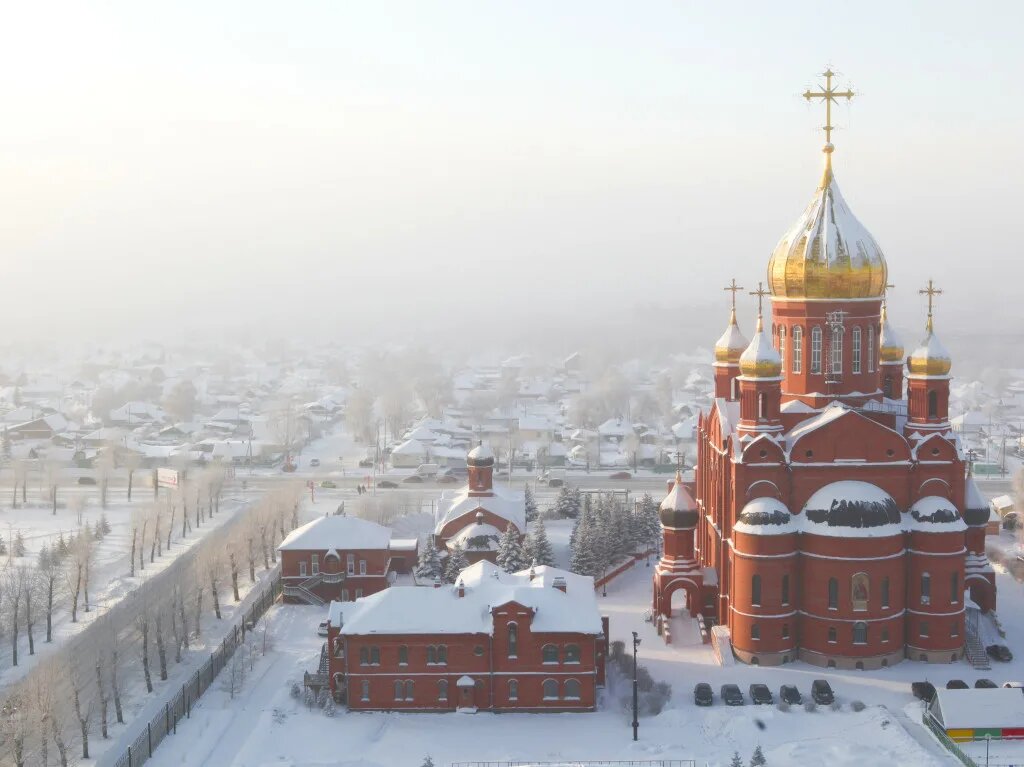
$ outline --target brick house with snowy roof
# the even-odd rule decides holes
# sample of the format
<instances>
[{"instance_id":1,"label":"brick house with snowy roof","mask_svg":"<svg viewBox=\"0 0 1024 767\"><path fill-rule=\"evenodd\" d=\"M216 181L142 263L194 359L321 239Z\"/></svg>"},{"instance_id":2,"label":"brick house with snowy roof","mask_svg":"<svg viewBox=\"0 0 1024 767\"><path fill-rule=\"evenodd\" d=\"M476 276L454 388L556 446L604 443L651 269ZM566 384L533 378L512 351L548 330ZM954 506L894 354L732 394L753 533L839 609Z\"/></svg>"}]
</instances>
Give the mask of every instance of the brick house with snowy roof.
<instances>
[{"instance_id":1,"label":"brick house with snowy roof","mask_svg":"<svg viewBox=\"0 0 1024 767\"><path fill-rule=\"evenodd\" d=\"M370 595L388 587L395 576L412 572L418 556L416 539L393 539L389 528L358 518L343 516L326 516L314 520L291 532L279 546L284 597L286 601L322 605L334 600L346 601Z\"/></svg>"},{"instance_id":2,"label":"brick house with snowy roof","mask_svg":"<svg viewBox=\"0 0 1024 767\"><path fill-rule=\"evenodd\" d=\"M323 649L331 691L352 710L469 711L590 711L596 708L597 688L604 686L608 626L598 610L592 578L544 566L509 575L485 560L463 570L457 584L431 587L396 587L350 603L332 602L329 611L328 637Z\"/></svg>"}]
</instances>

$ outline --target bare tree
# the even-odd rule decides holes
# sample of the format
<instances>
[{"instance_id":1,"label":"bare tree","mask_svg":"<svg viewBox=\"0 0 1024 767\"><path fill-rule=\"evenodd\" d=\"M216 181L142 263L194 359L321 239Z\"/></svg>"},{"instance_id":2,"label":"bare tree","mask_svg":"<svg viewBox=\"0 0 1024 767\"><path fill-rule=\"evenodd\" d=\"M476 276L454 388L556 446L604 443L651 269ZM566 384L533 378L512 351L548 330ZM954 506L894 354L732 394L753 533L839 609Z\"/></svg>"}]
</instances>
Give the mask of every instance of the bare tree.
<instances>
[{"instance_id":1,"label":"bare tree","mask_svg":"<svg viewBox=\"0 0 1024 767\"><path fill-rule=\"evenodd\" d=\"M149 609L144 607L136 617L136 627L139 632L140 638L140 650L146 688L148 693L153 693L153 687L150 668L149 651L149 643L150 621Z\"/></svg>"},{"instance_id":2,"label":"bare tree","mask_svg":"<svg viewBox=\"0 0 1024 767\"><path fill-rule=\"evenodd\" d=\"M60 587L63 570L57 554L53 548L45 546L40 551L38 559L37 572L41 582L41 590L44 595L44 601L46 616L46 642L50 644L53 640L53 614L61 595Z\"/></svg>"},{"instance_id":3,"label":"bare tree","mask_svg":"<svg viewBox=\"0 0 1024 767\"><path fill-rule=\"evenodd\" d=\"M45 598L44 577L37 568L22 566L24 570L24 576L22 596L25 610L25 619L26 631L30 656L35 655L35 644L34 629L36 617L36 606L40 600Z\"/></svg>"},{"instance_id":4,"label":"bare tree","mask_svg":"<svg viewBox=\"0 0 1024 767\"><path fill-rule=\"evenodd\" d=\"M110 477L115 467L115 447L110 444L101 450L94 464L100 491L101 507L107 510L108 489Z\"/></svg>"},{"instance_id":5,"label":"bare tree","mask_svg":"<svg viewBox=\"0 0 1024 767\"><path fill-rule=\"evenodd\" d=\"M32 723L31 710L31 700L27 685L23 682L18 684L8 692L0 710L0 736L7 746L13 767L25 767L29 748L28 740L30 736Z\"/></svg>"},{"instance_id":6,"label":"bare tree","mask_svg":"<svg viewBox=\"0 0 1024 767\"><path fill-rule=\"evenodd\" d=\"M79 732L83 759L89 759L89 739L90 723L93 713L92 709L95 700L91 684L91 678L87 671L89 669L88 658L77 657L68 660L65 665L65 675L71 687L74 714L79 726Z\"/></svg>"},{"instance_id":7,"label":"bare tree","mask_svg":"<svg viewBox=\"0 0 1024 767\"><path fill-rule=\"evenodd\" d=\"M238 541L231 541L227 547L227 553L230 576L234 601L237 603L240 601L239 588L239 550L240 546Z\"/></svg>"},{"instance_id":8,"label":"bare tree","mask_svg":"<svg viewBox=\"0 0 1024 767\"><path fill-rule=\"evenodd\" d=\"M208 548L202 556L204 573L209 587L215 615L218 620L222 618L219 593L224 568L223 551L221 547L214 545Z\"/></svg>"},{"instance_id":9,"label":"bare tree","mask_svg":"<svg viewBox=\"0 0 1024 767\"><path fill-rule=\"evenodd\" d=\"M107 655L102 642L101 642L95 654L95 661L94 665L96 690L96 699L99 705L99 714L100 734L103 739L108 739L108 727L109 699L104 682L103 666Z\"/></svg>"},{"instance_id":10,"label":"bare tree","mask_svg":"<svg viewBox=\"0 0 1024 767\"><path fill-rule=\"evenodd\" d=\"M12 462L13 482L12 508L18 508L18 488L20 483L22 490L22 504L27 502L26 495L27 475L28 473L26 461L19 459Z\"/></svg>"},{"instance_id":11,"label":"bare tree","mask_svg":"<svg viewBox=\"0 0 1024 767\"><path fill-rule=\"evenodd\" d=\"M20 609L26 577L26 568L22 566L9 569L5 574L3 581L3 597L7 604L8 616L10 620L10 632L12 655L12 666L18 666L18 651L19 633L21 613Z\"/></svg>"},{"instance_id":12,"label":"bare tree","mask_svg":"<svg viewBox=\"0 0 1024 767\"><path fill-rule=\"evenodd\" d=\"M248 646L243 644L236 649L228 663L228 668L223 672L222 683L222 690L229 692L230 698L234 699L235 695L239 692L245 680L247 669L247 653Z\"/></svg>"},{"instance_id":13,"label":"bare tree","mask_svg":"<svg viewBox=\"0 0 1024 767\"><path fill-rule=\"evenodd\" d=\"M134 473L141 467L142 457L131 449L123 454L122 459L122 464L128 472L127 499L129 503L132 501L133 483Z\"/></svg>"},{"instance_id":14,"label":"bare tree","mask_svg":"<svg viewBox=\"0 0 1024 767\"><path fill-rule=\"evenodd\" d=\"M108 644L110 651L109 674L109 682L111 694L114 703L116 720L120 725L124 723L122 700L122 684L118 673L121 657L119 635L117 630L113 628L108 635Z\"/></svg>"},{"instance_id":15,"label":"bare tree","mask_svg":"<svg viewBox=\"0 0 1024 767\"><path fill-rule=\"evenodd\" d=\"M69 508L75 513L76 519L76 523L80 528L83 524L84 516L84 512L87 506L87 498L83 495L77 494L70 496L68 503Z\"/></svg>"},{"instance_id":16,"label":"bare tree","mask_svg":"<svg viewBox=\"0 0 1024 767\"><path fill-rule=\"evenodd\" d=\"M58 495L58 489L62 467L56 460L50 460L45 463L44 470L45 480L48 493L52 503L52 515L57 515Z\"/></svg>"}]
</instances>

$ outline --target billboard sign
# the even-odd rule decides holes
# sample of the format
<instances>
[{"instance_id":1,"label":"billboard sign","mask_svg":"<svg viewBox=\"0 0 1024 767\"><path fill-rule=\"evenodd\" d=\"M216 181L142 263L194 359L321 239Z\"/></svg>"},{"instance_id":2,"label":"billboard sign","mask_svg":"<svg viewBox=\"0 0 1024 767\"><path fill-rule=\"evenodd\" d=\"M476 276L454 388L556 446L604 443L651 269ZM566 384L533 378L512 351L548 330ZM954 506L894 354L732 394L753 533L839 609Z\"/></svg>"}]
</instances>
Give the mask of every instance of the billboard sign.
<instances>
[{"instance_id":1,"label":"billboard sign","mask_svg":"<svg viewBox=\"0 0 1024 767\"><path fill-rule=\"evenodd\" d=\"M165 488L177 488L179 485L180 473L178 470L169 468L157 468L157 486Z\"/></svg>"}]
</instances>

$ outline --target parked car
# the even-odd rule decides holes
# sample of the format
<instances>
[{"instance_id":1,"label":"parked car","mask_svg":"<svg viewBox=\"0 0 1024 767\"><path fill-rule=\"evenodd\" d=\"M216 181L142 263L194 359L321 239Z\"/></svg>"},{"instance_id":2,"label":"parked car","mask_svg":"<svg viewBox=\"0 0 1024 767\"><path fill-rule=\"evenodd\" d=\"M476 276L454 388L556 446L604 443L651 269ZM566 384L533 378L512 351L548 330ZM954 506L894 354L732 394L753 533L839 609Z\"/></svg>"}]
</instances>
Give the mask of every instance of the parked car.
<instances>
[{"instance_id":1,"label":"parked car","mask_svg":"<svg viewBox=\"0 0 1024 767\"><path fill-rule=\"evenodd\" d=\"M977 689L995 689L999 687L993 680L985 678L976 680L974 687Z\"/></svg>"},{"instance_id":2,"label":"parked car","mask_svg":"<svg viewBox=\"0 0 1024 767\"><path fill-rule=\"evenodd\" d=\"M434 463L426 463L419 465L415 471L416 475L426 478L433 478L439 473L440 469L439 465Z\"/></svg>"},{"instance_id":3,"label":"parked car","mask_svg":"<svg viewBox=\"0 0 1024 767\"><path fill-rule=\"evenodd\" d=\"M382 480L376 483L379 489L394 489L398 487L398 485L396 482L389 480Z\"/></svg>"},{"instance_id":4,"label":"parked car","mask_svg":"<svg viewBox=\"0 0 1024 767\"><path fill-rule=\"evenodd\" d=\"M619 471L613 473L609 475L609 479L620 480L629 480L632 476L629 472L625 471Z\"/></svg>"},{"instance_id":5,"label":"parked car","mask_svg":"<svg viewBox=\"0 0 1024 767\"><path fill-rule=\"evenodd\" d=\"M320 484L320 488L333 489L337 489L337 484L332 480L323 480Z\"/></svg>"},{"instance_id":6,"label":"parked car","mask_svg":"<svg viewBox=\"0 0 1024 767\"><path fill-rule=\"evenodd\" d=\"M834 694L828 682L822 679L818 679L813 681L811 688L811 697L816 704L823 705L828 705L834 702Z\"/></svg>"},{"instance_id":7,"label":"parked car","mask_svg":"<svg viewBox=\"0 0 1024 767\"><path fill-rule=\"evenodd\" d=\"M374 463L373 458L364 458L358 462L358 468L372 468Z\"/></svg>"},{"instance_id":8,"label":"parked car","mask_svg":"<svg viewBox=\"0 0 1024 767\"><path fill-rule=\"evenodd\" d=\"M711 706L713 703L713 692L710 684L701 682L697 684L694 689L694 703L698 706Z\"/></svg>"},{"instance_id":9,"label":"parked car","mask_svg":"<svg viewBox=\"0 0 1024 767\"><path fill-rule=\"evenodd\" d=\"M934 698L936 691L934 686L931 682L923 681L921 682L913 682L911 686L914 697L925 702L929 702Z\"/></svg>"},{"instance_id":10,"label":"parked car","mask_svg":"<svg viewBox=\"0 0 1024 767\"><path fill-rule=\"evenodd\" d=\"M802 696L796 686L792 685L782 685L779 692L780 700L790 705L801 705L803 701Z\"/></svg>"},{"instance_id":11,"label":"parked car","mask_svg":"<svg viewBox=\"0 0 1024 767\"><path fill-rule=\"evenodd\" d=\"M77 485L97 485L96 481L93 477L87 476L80 476L77 481Z\"/></svg>"},{"instance_id":12,"label":"parked car","mask_svg":"<svg viewBox=\"0 0 1024 767\"><path fill-rule=\"evenodd\" d=\"M742 706L746 703L740 689L737 684L726 684L721 687L720 694L722 701L728 706Z\"/></svg>"},{"instance_id":13,"label":"parked car","mask_svg":"<svg viewBox=\"0 0 1024 767\"><path fill-rule=\"evenodd\" d=\"M438 484L444 484L448 485L453 484L458 484L460 480L455 475L445 475L439 476L436 480Z\"/></svg>"},{"instance_id":14,"label":"parked car","mask_svg":"<svg viewBox=\"0 0 1024 767\"><path fill-rule=\"evenodd\" d=\"M316 458L312 458L309 463L309 466L315 468L320 466L320 459Z\"/></svg>"},{"instance_id":15,"label":"parked car","mask_svg":"<svg viewBox=\"0 0 1024 767\"><path fill-rule=\"evenodd\" d=\"M317 631L318 636L324 637L328 635L328 628L329 622L326 620L320 622L318 626Z\"/></svg>"},{"instance_id":16,"label":"parked car","mask_svg":"<svg viewBox=\"0 0 1024 767\"><path fill-rule=\"evenodd\" d=\"M749 687L749 694L752 701L755 705L770 705L774 703L774 699L770 690L765 684L751 684Z\"/></svg>"},{"instance_id":17,"label":"parked car","mask_svg":"<svg viewBox=\"0 0 1024 767\"><path fill-rule=\"evenodd\" d=\"M423 484L423 477L414 474L406 477L402 480L403 483L408 484Z\"/></svg>"},{"instance_id":18,"label":"parked car","mask_svg":"<svg viewBox=\"0 0 1024 767\"><path fill-rule=\"evenodd\" d=\"M946 684L946 689L970 689L969 685L965 684L967 683L962 680L958 679L951 679Z\"/></svg>"},{"instance_id":19,"label":"parked car","mask_svg":"<svg viewBox=\"0 0 1024 767\"><path fill-rule=\"evenodd\" d=\"M1004 662L1010 662L1013 658L1012 653L1006 645L998 644L994 644L986 647L986 651L989 656L996 660Z\"/></svg>"}]
</instances>

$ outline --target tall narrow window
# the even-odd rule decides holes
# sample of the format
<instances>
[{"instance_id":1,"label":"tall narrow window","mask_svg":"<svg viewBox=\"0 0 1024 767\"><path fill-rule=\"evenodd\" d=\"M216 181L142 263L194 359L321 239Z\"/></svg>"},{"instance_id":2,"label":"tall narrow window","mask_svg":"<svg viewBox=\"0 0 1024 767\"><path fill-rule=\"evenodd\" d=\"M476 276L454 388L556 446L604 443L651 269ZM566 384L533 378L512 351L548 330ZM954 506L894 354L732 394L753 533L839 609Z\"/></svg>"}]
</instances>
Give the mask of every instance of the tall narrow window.
<instances>
[{"instance_id":1,"label":"tall narrow window","mask_svg":"<svg viewBox=\"0 0 1024 767\"><path fill-rule=\"evenodd\" d=\"M580 664L581 656L580 646L575 644L569 644L565 646L563 654L564 660L563 662L569 664Z\"/></svg>"},{"instance_id":2,"label":"tall narrow window","mask_svg":"<svg viewBox=\"0 0 1024 767\"><path fill-rule=\"evenodd\" d=\"M835 578L830 578L828 582L828 609L838 609L838 580Z\"/></svg>"},{"instance_id":3,"label":"tall narrow window","mask_svg":"<svg viewBox=\"0 0 1024 767\"><path fill-rule=\"evenodd\" d=\"M750 633L751 639L756 640L760 639L759 623L752 623L750 629Z\"/></svg>"},{"instance_id":4,"label":"tall narrow window","mask_svg":"<svg viewBox=\"0 0 1024 767\"><path fill-rule=\"evenodd\" d=\"M890 606L890 580L888 576L883 578L881 589L881 605L883 609L888 609Z\"/></svg>"},{"instance_id":5,"label":"tall narrow window","mask_svg":"<svg viewBox=\"0 0 1024 767\"><path fill-rule=\"evenodd\" d=\"M959 603L959 573L955 571L951 575L951 603Z\"/></svg>"},{"instance_id":6,"label":"tall narrow window","mask_svg":"<svg viewBox=\"0 0 1024 767\"><path fill-rule=\"evenodd\" d=\"M394 682L394 692L395 700L399 701L403 700L404 694L404 687L403 682L399 680Z\"/></svg>"},{"instance_id":7,"label":"tall narrow window","mask_svg":"<svg viewBox=\"0 0 1024 767\"><path fill-rule=\"evenodd\" d=\"M414 682L411 680L407 680L405 683L405 699L408 701L412 701L414 698Z\"/></svg>"},{"instance_id":8,"label":"tall narrow window","mask_svg":"<svg viewBox=\"0 0 1024 767\"><path fill-rule=\"evenodd\" d=\"M518 626L514 622L508 625L507 644L507 653L508 657L513 658L517 657L518 633Z\"/></svg>"},{"instance_id":9,"label":"tall narrow window","mask_svg":"<svg viewBox=\"0 0 1024 767\"><path fill-rule=\"evenodd\" d=\"M755 606L761 606L761 576L757 574L752 576L751 583L751 604Z\"/></svg>"},{"instance_id":10,"label":"tall narrow window","mask_svg":"<svg viewBox=\"0 0 1024 767\"><path fill-rule=\"evenodd\" d=\"M367 571L367 564L365 560L359 560L359 575L366 575Z\"/></svg>"},{"instance_id":11,"label":"tall narrow window","mask_svg":"<svg viewBox=\"0 0 1024 767\"><path fill-rule=\"evenodd\" d=\"M370 649L370 661L371 665L380 665L380 648L376 646L372 646Z\"/></svg>"},{"instance_id":12,"label":"tall narrow window","mask_svg":"<svg viewBox=\"0 0 1024 767\"><path fill-rule=\"evenodd\" d=\"M764 419L767 417L766 392L758 392L758 419Z\"/></svg>"},{"instance_id":13,"label":"tall narrow window","mask_svg":"<svg viewBox=\"0 0 1024 767\"><path fill-rule=\"evenodd\" d=\"M448 701L448 680L440 680L438 683L438 701Z\"/></svg>"},{"instance_id":14,"label":"tall narrow window","mask_svg":"<svg viewBox=\"0 0 1024 767\"><path fill-rule=\"evenodd\" d=\"M883 393L886 399L894 399L893 388L893 379L891 375L887 375L884 377L883 388Z\"/></svg>"},{"instance_id":15,"label":"tall narrow window","mask_svg":"<svg viewBox=\"0 0 1024 767\"><path fill-rule=\"evenodd\" d=\"M434 664L437 662L436 657L436 650L435 646L428 646L426 649L426 659L427 664Z\"/></svg>"},{"instance_id":16,"label":"tall narrow window","mask_svg":"<svg viewBox=\"0 0 1024 767\"><path fill-rule=\"evenodd\" d=\"M543 646L542 651L542 662L546 664L557 664L559 655L558 648L555 644L548 644Z\"/></svg>"},{"instance_id":17,"label":"tall narrow window","mask_svg":"<svg viewBox=\"0 0 1024 767\"><path fill-rule=\"evenodd\" d=\"M518 700L518 681L514 679L508 681L508 696L510 701L514 701Z\"/></svg>"},{"instance_id":18,"label":"tall narrow window","mask_svg":"<svg viewBox=\"0 0 1024 767\"><path fill-rule=\"evenodd\" d=\"M853 575L851 581L851 598L853 610L858 611L864 611L868 609L869 591L869 577L864 571Z\"/></svg>"},{"instance_id":19,"label":"tall narrow window","mask_svg":"<svg viewBox=\"0 0 1024 767\"><path fill-rule=\"evenodd\" d=\"M922 637L929 637L929 627L927 621L921 621L919 625L919 635Z\"/></svg>"},{"instance_id":20,"label":"tall narrow window","mask_svg":"<svg viewBox=\"0 0 1024 767\"><path fill-rule=\"evenodd\" d=\"M347 554L346 561L346 571L348 575L353 575L355 572L355 558L354 554Z\"/></svg>"},{"instance_id":21,"label":"tall narrow window","mask_svg":"<svg viewBox=\"0 0 1024 767\"><path fill-rule=\"evenodd\" d=\"M839 327L833 327L831 334L831 348L830 352L831 360L831 373L835 375L842 373L843 367L843 330Z\"/></svg>"},{"instance_id":22,"label":"tall narrow window","mask_svg":"<svg viewBox=\"0 0 1024 767\"><path fill-rule=\"evenodd\" d=\"M866 622L856 622L853 627L853 644L867 644L867 633L868 627Z\"/></svg>"},{"instance_id":23,"label":"tall narrow window","mask_svg":"<svg viewBox=\"0 0 1024 767\"><path fill-rule=\"evenodd\" d=\"M447 664L447 645L439 645L437 649L437 664Z\"/></svg>"},{"instance_id":24,"label":"tall narrow window","mask_svg":"<svg viewBox=\"0 0 1024 767\"><path fill-rule=\"evenodd\" d=\"M781 604L785 606L789 604L790 600L790 589L789 574L784 574L782 577L781 592Z\"/></svg>"},{"instance_id":25,"label":"tall narrow window","mask_svg":"<svg viewBox=\"0 0 1024 767\"><path fill-rule=\"evenodd\" d=\"M835 627L830 627L828 630L828 643L836 643L837 639L837 631Z\"/></svg>"},{"instance_id":26,"label":"tall narrow window","mask_svg":"<svg viewBox=\"0 0 1024 767\"><path fill-rule=\"evenodd\" d=\"M930 585L930 574L926 572L921 575L920 586L920 600L922 604L930 604L930 594L931 590Z\"/></svg>"},{"instance_id":27,"label":"tall narrow window","mask_svg":"<svg viewBox=\"0 0 1024 767\"><path fill-rule=\"evenodd\" d=\"M852 346L852 374L861 374L861 356L862 332L860 327L853 327L851 338Z\"/></svg>"},{"instance_id":28,"label":"tall narrow window","mask_svg":"<svg viewBox=\"0 0 1024 767\"><path fill-rule=\"evenodd\" d=\"M786 366L786 335L787 331L785 326L780 325L778 329L778 349L782 365L782 370L785 370Z\"/></svg>"},{"instance_id":29,"label":"tall narrow window","mask_svg":"<svg viewBox=\"0 0 1024 767\"><path fill-rule=\"evenodd\" d=\"M802 326L794 326L792 332L792 373L802 373Z\"/></svg>"},{"instance_id":30,"label":"tall narrow window","mask_svg":"<svg viewBox=\"0 0 1024 767\"><path fill-rule=\"evenodd\" d=\"M317 554L311 554L311 574L315 575L319 574L319 558Z\"/></svg>"},{"instance_id":31,"label":"tall narrow window","mask_svg":"<svg viewBox=\"0 0 1024 767\"><path fill-rule=\"evenodd\" d=\"M816 326L812 329L811 336L811 349L810 372L813 374L821 374L821 368L822 338L822 332L820 326Z\"/></svg>"},{"instance_id":32,"label":"tall narrow window","mask_svg":"<svg viewBox=\"0 0 1024 767\"><path fill-rule=\"evenodd\" d=\"M873 325L869 325L868 328L867 356L868 372L875 372L875 331Z\"/></svg>"},{"instance_id":33,"label":"tall narrow window","mask_svg":"<svg viewBox=\"0 0 1024 767\"><path fill-rule=\"evenodd\" d=\"M304 560L299 562L299 573L300 577L307 577L307 564Z\"/></svg>"},{"instance_id":34,"label":"tall narrow window","mask_svg":"<svg viewBox=\"0 0 1024 767\"><path fill-rule=\"evenodd\" d=\"M403 645L398 648L398 661L399 665L408 665L408 646Z\"/></svg>"},{"instance_id":35,"label":"tall narrow window","mask_svg":"<svg viewBox=\"0 0 1024 767\"><path fill-rule=\"evenodd\" d=\"M553 679L546 679L542 685L543 699L548 700L558 700L558 682Z\"/></svg>"},{"instance_id":36,"label":"tall narrow window","mask_svg":"<svg viewBox=\"0 0 1024 767\"><path fill-rule=\"evenodd\" d=\"M928 391L928 418L938 418L938 396L935 390Z\"/></svg>"},{"instance_id":37,"label":"tall narrow window","mask_svg":"<svg viewBox=\"0 0 1024 767\"><path fill-rule=\"evenodd\" d=\"M361 647L359 651L360 665L369 665L369 649L366 647Z\"/></svg>"},{"instance_id":38,"label":"tall narrow window","mask_svg":"<svg viewBox=\"0 0 1024 767\"><path fill-rule=\"evenodd\" d=\"M581 686L579 681L574 679L570 679L565 682L565 699L579 700L581 696Z\"/></svg>"},{"instance_id":39,"label":"tall narrow window","mask_svg":"<svg viewBox=\"0 0 1024 767\"><path fill-rule=\"evenodd\" d=\"M362 680L361 685L361 701L369 701L370 687L370 682L367 680Z\"/></svg>"}]
</instances>

